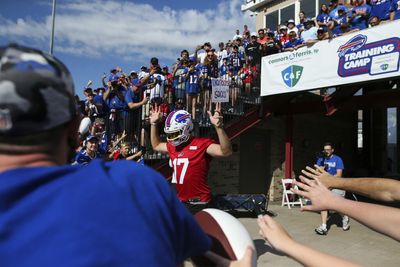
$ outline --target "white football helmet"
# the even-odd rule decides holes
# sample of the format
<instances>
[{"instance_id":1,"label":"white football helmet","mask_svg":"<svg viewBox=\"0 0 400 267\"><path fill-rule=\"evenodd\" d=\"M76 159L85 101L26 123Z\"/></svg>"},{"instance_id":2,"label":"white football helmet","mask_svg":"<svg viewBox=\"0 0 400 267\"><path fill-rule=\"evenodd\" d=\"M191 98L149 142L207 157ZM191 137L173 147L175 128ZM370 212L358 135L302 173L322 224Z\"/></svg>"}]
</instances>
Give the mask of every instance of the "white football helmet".
<instances>
[{"instance_id":1,"label":"white football helmet","mask_svg":"<svg viewBox=\"0 0 400 267\"><path fill-rule=\"evenodd\" d=\"M193 124L190 113L184 110L178 110L176 111L172 111L167 117L165 121L165 125L164 132L166 133L168 142L175 146L178 146L188 140L190 136L190 133L193 129Z\"/></svg>"}]
</instances>

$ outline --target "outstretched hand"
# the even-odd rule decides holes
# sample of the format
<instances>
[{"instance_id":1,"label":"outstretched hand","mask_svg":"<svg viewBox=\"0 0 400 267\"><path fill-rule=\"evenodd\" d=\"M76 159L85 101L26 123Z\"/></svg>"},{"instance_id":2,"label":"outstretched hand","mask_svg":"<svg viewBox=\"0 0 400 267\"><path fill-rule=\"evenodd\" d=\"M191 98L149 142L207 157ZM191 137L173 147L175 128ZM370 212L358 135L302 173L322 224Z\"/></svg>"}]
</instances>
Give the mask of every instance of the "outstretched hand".
<instances>
[{"instance_id":1,"label":"outstretched hand","mask_svg":"<svg viewBox=\"0 0 400 267\"><path fill-rule=\"evenodd\" d=\"M269 242L272 247L276 250L282 252L294 241L287 232L281 225L268 215L263 215L265 216L260 216L257 220L258 226L259 224L260 229L259 233L265 240Z\"/></svg>"},{"instance_id":2,"label":"outstretched hand","mask_svg":"<svg viewBox=\"0 0 400 267\"><path fill-rule=\"evenodd\" d=\"M300 176L300 180L303 182L294 181L295 185L296 185L304 191L294 188L290 188L294 193L302 196L311 200L312 205L303 206L302 211L317 211L328 210L331 208L332 204L341 199L340 197L336 195L331 192L321 183L317 177L313 180L307 178L301 175Z\"/></svg>"},{"instance_id":3,"label":"outstretched hand","mask_svg":"<svg viewBox=\"0 0 400 267\"><path fill-rule=\"evenodd\" d=\"M324 167L316 165L314 165L314 169L308 166L307 165L306 170L302 170L302 172L305 176L306 177L310 179L317 179L325 186L330 189L331 189L332 183L335 179L341 179L330 174L324 170Z\"/></svg>"},{"instance_id":4,"label":"outstretched hand","mask_svg":"<svg viewBox=\"0 0 400 267\"><path fill-rule=\"evenodd\" d=\"M215 108L213 116L211 112L212 111L207 111L208 114L210 119L211 124L215 126L217 128L222 128L223 122L223 118L221 108L221 103L219 102L217 103Z\"/></svg>"},{"instance_id":5,"label":"outstretched hand","mask_svg":"<svg viewBox=\"0 0 400 267\"><path fill-rule=\"evenodd\" d=\"M161 121L162 115L162 111L161 113L160 108L156 103L151 109L151 113L149 119L149 120L151 124L155 124Z\"/></svg>"}]
</instances>

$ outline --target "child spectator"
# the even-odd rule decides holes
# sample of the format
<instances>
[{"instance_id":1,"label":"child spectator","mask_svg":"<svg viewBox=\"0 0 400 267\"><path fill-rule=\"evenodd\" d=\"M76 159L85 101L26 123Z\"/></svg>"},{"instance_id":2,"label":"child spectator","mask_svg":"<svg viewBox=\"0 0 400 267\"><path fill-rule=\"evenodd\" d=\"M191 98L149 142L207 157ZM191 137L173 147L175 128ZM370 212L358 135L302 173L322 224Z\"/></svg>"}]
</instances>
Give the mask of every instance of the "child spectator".
<instances>
[{"instance_id":1,"label":"child spectator","mask_svg":"<svg viewBox=\"0 0 400 267\"><path fill-rule=\"evenodd\" d=\"M197 98L200 91L199 88L199 82L200 70L195 67L195 62L191 62L188 69L185 71L186 89L187 102L187 106L186 111L191 112L193 120L196 120L196 114ZM212 54L209 55L213 56Z\"/></svg>"},{"instance_id":2,"label":"child spectator","mask_svg":"<svg viewBox=\"0 0 400 267\"><path fill-rule=\"evenodd\" d=\"M255 75L256 77L257 71L256 66L251 67L248 63L245 63L243 67L240 72L240 78L242 79L244 88L247 96L249 96L251 91L251 87L254 80Z\"/></svg>"}]
</instances>

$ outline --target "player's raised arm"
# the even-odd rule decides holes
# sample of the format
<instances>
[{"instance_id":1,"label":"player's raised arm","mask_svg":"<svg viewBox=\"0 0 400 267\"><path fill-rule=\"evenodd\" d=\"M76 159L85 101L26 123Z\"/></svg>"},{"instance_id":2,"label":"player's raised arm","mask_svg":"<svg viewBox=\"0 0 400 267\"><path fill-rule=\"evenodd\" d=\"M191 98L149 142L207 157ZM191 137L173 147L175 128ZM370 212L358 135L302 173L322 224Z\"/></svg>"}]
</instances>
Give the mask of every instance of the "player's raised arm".
<instances>
[{"instance_id":1,"label":"player's raised arm","mask_svg":"<svg viewBox=\"0 0 400 267\"><path fill-rule=\"evenodd\" d=\"M214 116L210 111L207 111L210 118L211 125L212 124L215 128L218 136L219 142L219 144L211 144L207 149L207 154L214 157L226 157L231 155L232 153L232 148L231 143L226 133L223 128L223 118L221 108L221 103L216 103L216 107L214 112Z\"/></svg>"},{"instance_id":2,"label":"player's raised arm","mask_svg":"<svg viewBox=\"0 0 400 267\"><path fill-rule=\"evenodd\" d=\"M158 131L158 124L161 120L162 116L162 114L160 111L160 107L156 105L151 109L151 114L149 118L151 126L150 135L151 143L153 150L163 153L168 153L167 147L165 142L161 142Z\"/></svg>"}]
</instances>

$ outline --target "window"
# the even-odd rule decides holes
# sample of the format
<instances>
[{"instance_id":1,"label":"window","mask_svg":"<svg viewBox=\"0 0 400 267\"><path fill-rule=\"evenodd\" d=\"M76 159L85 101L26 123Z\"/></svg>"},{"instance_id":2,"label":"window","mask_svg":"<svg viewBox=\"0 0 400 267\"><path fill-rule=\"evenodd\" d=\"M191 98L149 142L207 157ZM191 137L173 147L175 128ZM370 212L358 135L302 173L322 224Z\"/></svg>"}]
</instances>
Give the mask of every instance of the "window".
<instances>
[{"instance_id":1,"label":"window","mask_svg":"<svg viewBox=\"0 0 400 267\"><path fill-rule=\"evenodd\" d=\"M301 0L300 5L300 10L305 12L306 17L308 18L312 18L316 16L316 11L315 13L316 7L316 0ZM319 1L322 2L324 1Z\"/></svg>"},{"instance_id":2,"label":"window","mask_svg":"<svg viewBox=\"0 0 400 267\"><path fill-rule=\"evenodd\" d=\"M266 28L268 28L274 31L277 27L279 23L278 19L279 19L278 15L278 11L275 11L271 13L266 15Z\"/></svg>"},{"instance_id":3,"label":"window","mask_svg":"<svg viewBox=\"0 0 400 267\"><path fill-rule=\"evenodd\" d=\"M282 24L286 24L288 20L293 19L295 19L295 6L293 5L291 5L287 7L281 9L281 19L280 23Z\"/></svg>"}]
</instances>

